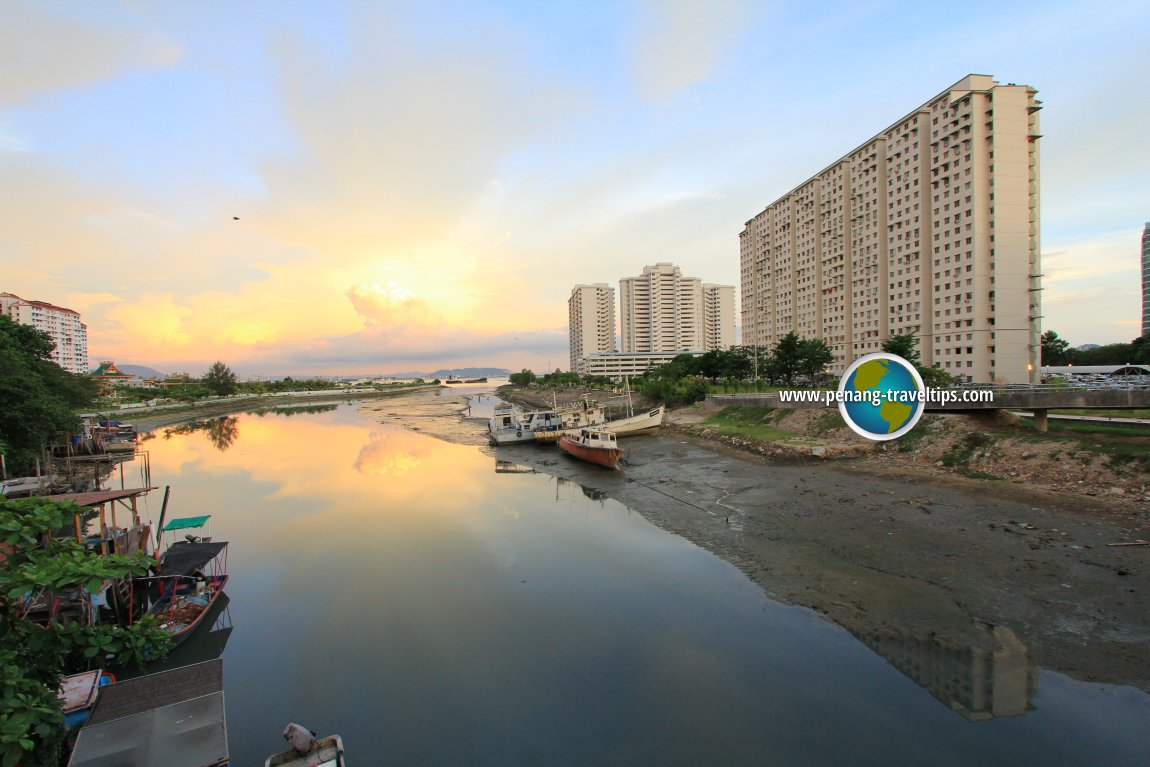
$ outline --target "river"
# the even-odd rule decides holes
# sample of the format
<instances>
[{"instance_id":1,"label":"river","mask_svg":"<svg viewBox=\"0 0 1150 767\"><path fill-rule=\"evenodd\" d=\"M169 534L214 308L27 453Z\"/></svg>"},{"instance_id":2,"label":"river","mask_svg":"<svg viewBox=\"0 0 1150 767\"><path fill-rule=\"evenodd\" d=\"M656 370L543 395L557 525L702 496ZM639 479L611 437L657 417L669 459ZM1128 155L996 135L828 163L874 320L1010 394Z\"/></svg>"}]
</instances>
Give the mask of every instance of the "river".
<instances>
[{"instance_id":1,"label":"river","mask_svg":"<svg viewBox=\"0 0 1150 767\"><path fill-rule=\"evenodd\" d=\"M230 603L224 616L225 695L232 765L255 765L283 746L279 733L290 720L343 738L351 765L979 765L1144 764L1150 702L1135 688L1085 683L1033 667L1009 649L989 657L887 638L866 643L808 609L776 603L732 565L575 482L499 464L491 451L368 421L349 404L322 412L234 416L202 429L159 430L147 443L154 483L172 487L168 517L211 514L211 535L229 543ZM160 494L151 495L147 512L158 518ZM963 711L941 701L967 701Z\"/></svg>"}]
</instances>

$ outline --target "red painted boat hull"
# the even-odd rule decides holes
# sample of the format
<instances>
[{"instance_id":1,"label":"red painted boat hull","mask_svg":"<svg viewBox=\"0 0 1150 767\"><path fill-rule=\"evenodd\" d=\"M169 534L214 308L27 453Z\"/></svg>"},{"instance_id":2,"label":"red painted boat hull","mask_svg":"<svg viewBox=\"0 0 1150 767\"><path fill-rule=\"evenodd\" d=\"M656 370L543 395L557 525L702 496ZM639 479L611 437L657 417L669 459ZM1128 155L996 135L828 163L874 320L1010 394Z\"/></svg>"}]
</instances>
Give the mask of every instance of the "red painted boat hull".
<instances>
[{"instance_id":1,"label":"red painted boat hull","mask_svg":"<svg viewBox=\"0 0 1150 767\"><path fill-rule=\"evenodd\" d=\"M615 470L621 469L619 463L624 452L618 448L596 447L589 447L579 443L575 438L565 435L559 439L559 448L576 458Z\"/></svg>"}]
</instances>

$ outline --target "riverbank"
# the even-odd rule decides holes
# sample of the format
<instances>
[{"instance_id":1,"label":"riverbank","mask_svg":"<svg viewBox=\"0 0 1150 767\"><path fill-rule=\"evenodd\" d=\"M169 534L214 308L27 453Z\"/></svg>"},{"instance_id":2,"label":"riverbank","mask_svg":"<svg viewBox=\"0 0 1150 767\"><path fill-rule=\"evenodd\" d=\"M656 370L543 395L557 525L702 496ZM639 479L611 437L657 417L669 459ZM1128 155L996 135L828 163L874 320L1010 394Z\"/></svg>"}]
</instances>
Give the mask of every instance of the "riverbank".
<instances>
[{"instance_id":1,"label":"riverbank","mask_svg":"<svg viewBox=\"0 0 1150 767\"><path fill-rule=\"evenodd\" d=\"M684 537L738 567L774 600L807 606L823 614L887 657L902 647L927 647L942 663L960 666L1010 657L1027 669L1042 667L1081 679L1150 689L1150 546L1112 546L1150 539L1149 507L1117 496L1092 497L926 470L915 464L884 464L880 455L830 462L765 455L720 443L713 435L685 430L681 422L657 436L628 438L626 472L606 472L534 445L488 448L493 456L577 483L594 497L613 498L664 529ZM485 420L467 417L465 395L424 396L411 409L368 406L365 415L463 444L485 443Z\"/></svg>"},{"instance_id":2,"label":"riverbank","mask_svg":"<svg viewBox=\"0 0 1150 767\"><path fill-rule=\"evenodd\" d=\"M395 390L350 392L346 390L295 396L289 395L268 396L256 398L229 398L192 403L185 407L158 409L141 409L109 412L107 417L133 424L139 433L149 432L162 427L196 420L256 410L378 399L440 389L437 384Z\"/></svg>"}]
</instances>

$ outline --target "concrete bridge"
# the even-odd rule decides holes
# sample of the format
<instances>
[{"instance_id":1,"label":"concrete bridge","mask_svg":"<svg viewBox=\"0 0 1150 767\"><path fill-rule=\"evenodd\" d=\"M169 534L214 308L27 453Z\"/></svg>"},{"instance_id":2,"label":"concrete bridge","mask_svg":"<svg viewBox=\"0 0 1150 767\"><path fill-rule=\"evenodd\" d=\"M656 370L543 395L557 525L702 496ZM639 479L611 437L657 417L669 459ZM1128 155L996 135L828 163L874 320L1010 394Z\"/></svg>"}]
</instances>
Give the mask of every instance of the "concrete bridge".
<instances>
[{"instance_id":1,"label":"concrete bridge","mask_svg":"<svg viewBox=\"0 0 1150 767\"><path fill-rule=\"evenodd\" d=\"M949 401L927 401L927 411L966 412L993 410L1020 410L1033 412L1036 431L1047 431L1047 412L1053 409L1096 409L1101 410L1150 409L1150 385L1141 384L1122 387L1093 388L1040 385L1015 385L991 387L955 387L944 391ZM778 393L763 394L709 394L707 400L723 406L733 406L802 409L813 409L837 407L835 403L826 401L782 402Z\"/></svg>"}]
</instances>

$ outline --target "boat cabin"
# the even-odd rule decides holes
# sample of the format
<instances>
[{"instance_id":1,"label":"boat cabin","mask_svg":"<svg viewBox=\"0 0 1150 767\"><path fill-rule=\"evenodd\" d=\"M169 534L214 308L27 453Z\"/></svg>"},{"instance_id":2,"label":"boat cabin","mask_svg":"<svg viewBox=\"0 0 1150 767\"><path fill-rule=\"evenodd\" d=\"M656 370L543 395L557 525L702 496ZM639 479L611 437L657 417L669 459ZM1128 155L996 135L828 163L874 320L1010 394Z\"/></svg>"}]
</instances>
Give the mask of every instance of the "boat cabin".
<instances>
[{"instance_id":1,"label":"boat cabin","mask_svg":"<svg viewBox=\"0 0 1150 767\"><path fill-rule=\"evenodd\" d=\"M617 448L617 436L612 432L604 430L592 429L585 428L580 430L579 442L585 446L590 447Z\"/></svg>"}]
</instances>

